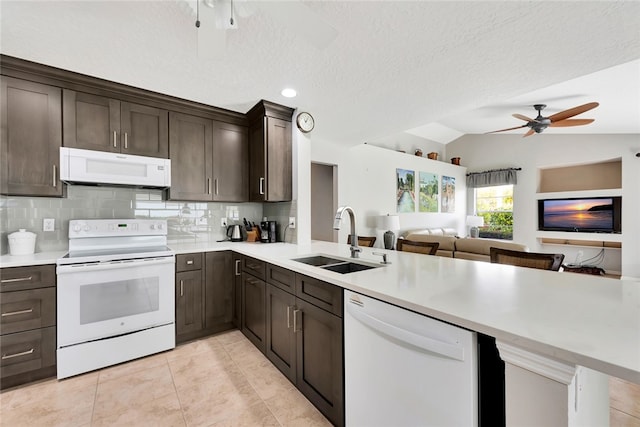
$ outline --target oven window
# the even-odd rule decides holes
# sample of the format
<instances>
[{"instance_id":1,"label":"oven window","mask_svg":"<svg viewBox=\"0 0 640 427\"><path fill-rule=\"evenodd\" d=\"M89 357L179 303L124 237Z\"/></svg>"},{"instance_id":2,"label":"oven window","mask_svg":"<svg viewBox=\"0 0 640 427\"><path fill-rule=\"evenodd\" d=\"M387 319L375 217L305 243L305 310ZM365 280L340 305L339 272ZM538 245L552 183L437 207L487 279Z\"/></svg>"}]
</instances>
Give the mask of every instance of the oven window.
<instances>
[{"instance_id":1,"label":"oven window","mask_svg":"<svg viewBox=\"0 0 640 427\"><path fill-rule=\"evenodd\" d=\"M80 324L87 324L157 311L159 307L159 277L142 278L85 285L80 287Z\"/></svg>"}]
</instances>

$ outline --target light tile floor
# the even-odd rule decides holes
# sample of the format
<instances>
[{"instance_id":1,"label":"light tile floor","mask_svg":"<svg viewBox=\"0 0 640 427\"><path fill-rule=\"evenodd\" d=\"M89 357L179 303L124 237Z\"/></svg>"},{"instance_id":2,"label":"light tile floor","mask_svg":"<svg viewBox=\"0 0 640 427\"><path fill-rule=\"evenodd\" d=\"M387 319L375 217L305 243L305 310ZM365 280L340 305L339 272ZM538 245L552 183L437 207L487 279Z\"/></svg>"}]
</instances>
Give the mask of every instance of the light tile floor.
<instances>
[{"instance_id":1,"label":"light tile floor","mask_svg":"<svg viewBox=\"0 0 640 427\"><path fill-rule=\"evenodd\" d=\"M60 381L52 379L6 391L0 394L0 426L185 426L331 426L326 419L237 329L211 337L182 345L173 350Z\"/></svg>"}]
</instances>

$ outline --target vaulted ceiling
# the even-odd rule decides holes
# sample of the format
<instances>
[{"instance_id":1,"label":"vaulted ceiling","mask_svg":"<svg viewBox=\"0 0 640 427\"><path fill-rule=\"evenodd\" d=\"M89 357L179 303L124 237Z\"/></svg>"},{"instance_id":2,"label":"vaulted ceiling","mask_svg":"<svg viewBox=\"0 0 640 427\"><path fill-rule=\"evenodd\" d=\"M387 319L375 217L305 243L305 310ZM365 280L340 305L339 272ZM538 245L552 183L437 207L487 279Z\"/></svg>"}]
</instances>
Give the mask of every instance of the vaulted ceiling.
<instances>
[{"instance_id":1,"label":"vaulted ceiling","mask_svg":"<svg viewBox=\"0 0 640 427\"><path fill-rule=\"evenodd\" d=\"M597 119L594 124L580 128L580 132L638 133L640 110L638 62L640 55L640 2L434 1L234 1L234 30L217 29L212 13L224 24L230 0L208 0L199 4L201 28L195 29L196 0L126 1L0 1L0 52L6 54L244 113L261 98L311 112L317 121L312 138L350 145L431 124L463 133L478 133L518 125L511 113L533 115L532 103L547 103L549 113L591 101L599 101L601 106L583 116ZM284 87L295 87L298 97L287 100L279 94ZM601 128L609 117L623 118L625 122ZM622 64L632 67L630 72L603 71Z\"/></svg>"}]
</instances>

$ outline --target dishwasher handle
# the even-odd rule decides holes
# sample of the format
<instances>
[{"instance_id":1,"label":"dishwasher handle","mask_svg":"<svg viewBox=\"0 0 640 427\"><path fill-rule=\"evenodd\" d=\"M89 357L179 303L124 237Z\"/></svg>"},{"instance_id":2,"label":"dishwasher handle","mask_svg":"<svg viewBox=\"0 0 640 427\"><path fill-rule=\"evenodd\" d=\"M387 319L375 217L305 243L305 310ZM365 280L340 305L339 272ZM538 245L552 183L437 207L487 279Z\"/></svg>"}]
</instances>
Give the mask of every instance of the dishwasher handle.
<instances>
[{"instance_id":1,"label":"dishwasher handle","mask_svg":"<svg viewBox=\"0 0 640 427\"><path fill-rule=\"evenodd\" d=\"M362 308L358 308L352 304L347 304L347 311L353 318L365 325L383 334L416 347L425 351L456 360L461 361L465 361L464 348L431 338L420 335L398 327L365 313Z\"/></svg>"}]
</instances>

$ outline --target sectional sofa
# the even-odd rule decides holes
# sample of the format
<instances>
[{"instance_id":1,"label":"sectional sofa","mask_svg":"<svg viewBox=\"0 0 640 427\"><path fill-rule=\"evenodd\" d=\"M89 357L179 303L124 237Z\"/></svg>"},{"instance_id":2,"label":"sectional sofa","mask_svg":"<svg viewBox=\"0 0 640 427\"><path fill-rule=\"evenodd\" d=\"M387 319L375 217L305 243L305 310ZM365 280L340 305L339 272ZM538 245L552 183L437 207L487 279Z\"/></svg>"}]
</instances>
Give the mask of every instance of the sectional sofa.
<instances>
[{"instance_id":1,"label":"sectional sofa","mask_svg":"<svg viewBox=\"0 0 640 427\"><path fill-rule=\"evenodd\" d=\"M423 242L439 242L439 247L436 255L440 256L464 259L490 262L490 248L495 247L512 250L524 251L528 251L527 246L507 241L481 238L460 238L456 236L456 230L447 228L432 228L430 229L411 230L403 233L400 238L404 238L409 240Z\"/></svg>"}]
</instances>

